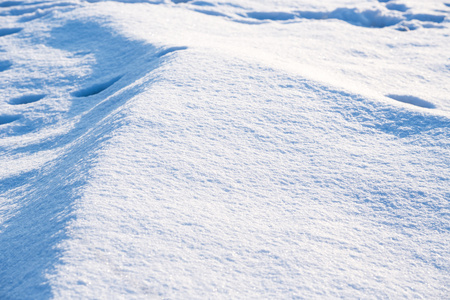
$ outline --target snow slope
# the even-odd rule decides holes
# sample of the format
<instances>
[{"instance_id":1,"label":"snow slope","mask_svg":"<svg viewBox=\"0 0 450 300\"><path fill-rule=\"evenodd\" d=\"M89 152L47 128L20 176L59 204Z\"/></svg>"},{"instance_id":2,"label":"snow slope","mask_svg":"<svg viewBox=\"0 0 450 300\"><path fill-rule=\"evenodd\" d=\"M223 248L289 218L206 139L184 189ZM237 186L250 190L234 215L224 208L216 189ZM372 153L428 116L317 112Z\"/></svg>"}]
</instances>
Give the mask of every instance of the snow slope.
<instances>
[{"instance_id":1,"label":"snow slope","mask_svg":"<svg viewBox=\"0 0 450 300\"><path fill-rule=\"evenodd\" d=\"M450 293L450 183L450 51L450 2L441 1L355 1L351 0L319 1L254 0L204 1L4 1L0 3L0 253L0 299L113 299L292 298L301 299L346 298L409 298L446 299Z\"/></svg>"}]
</instances>

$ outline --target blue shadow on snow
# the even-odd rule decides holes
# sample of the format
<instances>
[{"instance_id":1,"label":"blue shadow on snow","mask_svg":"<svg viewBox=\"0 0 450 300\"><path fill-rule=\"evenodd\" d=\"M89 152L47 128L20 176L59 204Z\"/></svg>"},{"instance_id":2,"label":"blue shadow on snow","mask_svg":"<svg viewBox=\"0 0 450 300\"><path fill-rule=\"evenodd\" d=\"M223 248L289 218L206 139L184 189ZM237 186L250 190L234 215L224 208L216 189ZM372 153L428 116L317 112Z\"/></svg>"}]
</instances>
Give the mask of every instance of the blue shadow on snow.
<instances>
[{"instance_id":1,"label":"blue shadow on snow","mask_svg":"<svg viewBox=\"0 0 450 300\"><path fill-rule=\"evenodd\" d=\"M87 23L73 21L61 27L54 29L45 44L50 47L67 50L75 54L82 52L92 54L95 59L91 78L82 79L81 86L97 80L108 82L108 76L114 79L108 86L103 86L94 91L84 87L74 94L78 96L86 96L86 98L72 98L72 108L67 117L72 118L84 113L72 130L66 134L57 136L42 143L6 151L1 155L32 154L46 150L61 149L63 154L40 169L6 178L0 181L0 198L8 199L13 204L2 211L2 215L8 217L0 229L0 299L52 299L52 292L48 276L55 272L55 267L61 263L62 251L60 244L68 238L66 229L70 221L76 218L76 206L90 177L90 172L97 158L97 152L115 129L121 125L120 116L111 114L144 88L140 86L131 87L121 94L120 90L143 76L156 67L158 62L157 50L154 46L130 40L95 22ZM14 117L5 116L0 118L0 122L14 121ZM31 100L27 98L17 100L17 104ZM117 94L112 96L112 90Z\"/></svg>"}]
</instances>

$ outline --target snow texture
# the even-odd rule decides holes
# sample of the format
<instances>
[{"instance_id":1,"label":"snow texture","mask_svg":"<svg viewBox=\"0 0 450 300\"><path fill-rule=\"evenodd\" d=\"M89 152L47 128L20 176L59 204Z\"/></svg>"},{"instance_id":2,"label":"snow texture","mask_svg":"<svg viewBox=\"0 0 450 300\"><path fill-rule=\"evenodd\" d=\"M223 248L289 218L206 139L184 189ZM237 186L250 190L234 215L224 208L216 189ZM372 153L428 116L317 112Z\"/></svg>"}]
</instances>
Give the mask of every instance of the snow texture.
<instances>
[{"instance_id":1,"label":"snow texture","mask_svg":"<svg viewBox=\"0 0 450 300\"><path fill-rule=\"evenodd\" d=\"M384 299L447 299L450 294L450 50L450 3L437 0L336 0L318 1L262 0L197 1L193 0L47 1L0 1L0 299L328 299L333 298Z\"/></svg>"}]
</instances>

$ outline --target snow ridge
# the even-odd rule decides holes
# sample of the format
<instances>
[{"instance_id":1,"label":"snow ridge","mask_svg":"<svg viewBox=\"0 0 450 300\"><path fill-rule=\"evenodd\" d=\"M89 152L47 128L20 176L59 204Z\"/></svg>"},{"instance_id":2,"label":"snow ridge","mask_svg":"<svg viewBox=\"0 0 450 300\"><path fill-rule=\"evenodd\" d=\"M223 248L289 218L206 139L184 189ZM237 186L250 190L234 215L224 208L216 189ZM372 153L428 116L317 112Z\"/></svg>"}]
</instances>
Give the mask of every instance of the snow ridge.
<instances>
[{"instance_id":1,"label":"snow ridge","mask_svg":"<svg viewBox=\"0 0 450 300\"><path fill-rule=\"evenodd\" d=\"M0 154L0 299L32 299L261 298L445 298L450 292L450 221L448 213L450 194L450 127L448 95L448 54L446 43L449 33L448 4L434 0L425 5L400 1L334 1L295 3L291 1L127 1L7 1L0 3Z\"/></svg>"},{"instance_id":2,"label":"snow ridge","mask_svg":"<svg viewBox=\"0 0 450 300\"><path fill-rule=\"evenodd\" d=\"M48 280L48 273L61 258L61 250L57 247L67 237L65 228L74 217L74 210L81 196L83 187L88 184L96 153L112 132L120 126L115 116L120 107L141 89L141 85L133 84L142 76L156 68L163 56L187 47L171 47L161 50L151 45L132 42L114 33L104 24L90 21L68 20L60 26L44 28L44 34L39 36L15 36L24 28L9 28L0 30L2 36L10 35L22 42L25 49L31 51L36 41L45 45L41 52L50 49L60 55L61 66L49 66L44 75L54 75L56 80L48 81L43 78L30 78L33 94L29 93L9 99L8 104L19 108L23 114L4 114L0 116L3 152L10 157L10 163L41 154L50 157L36 167L2 178L0 186L2 193L2 228L0 238L0 260L2 267L0 273L1 298L18 299L32 295L36 299L50 298L52 294ZM27 67L22 61L7 60L3 64L3 72L9 71L13 87L5 88L11 92L27 78L19 78L20 70ZM9 14L16 16L35 13L39 8L39 14L46 19L40 10L53 10L66 4L57 3L53 5L43 5L27 9L10 10ZM65 65L82 67L82 73L59 73L57 68ZM69 98L72 103L69 109L58 107L60 100ZM12 7L24 4L21 2L2 3L2 7ZM39 105L43 106L43 113L39 113ZM41 53L33 54L39 59ZM23 138L34 135L38 138ZM50 151L57 155L48 155ZM33 17L26 21L37 19Z\"/></svg>"}]
</instances>

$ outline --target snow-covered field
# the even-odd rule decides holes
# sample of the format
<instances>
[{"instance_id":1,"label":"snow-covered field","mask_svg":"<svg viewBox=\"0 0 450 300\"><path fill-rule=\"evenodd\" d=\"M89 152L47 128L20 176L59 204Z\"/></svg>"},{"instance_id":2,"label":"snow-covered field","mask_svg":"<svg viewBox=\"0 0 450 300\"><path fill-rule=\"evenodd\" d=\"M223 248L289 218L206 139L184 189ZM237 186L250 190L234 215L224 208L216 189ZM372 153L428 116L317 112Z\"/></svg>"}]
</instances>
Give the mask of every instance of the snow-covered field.
<instances>
[{"instance_id":1,"label":"snow-covered field","mask_svg":"<svg viewBox=\"0 0 450 300\"><path fill-rule=\"evenodd\" d=\"M324 1L264 0L123 0L119 1L39 0L0 1L0 299L325 299L336 298L381 299L450 299L450 0L328 0Z\"/></svg>"}]
</instances>

